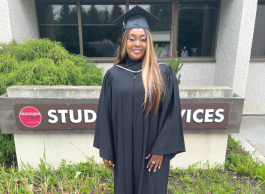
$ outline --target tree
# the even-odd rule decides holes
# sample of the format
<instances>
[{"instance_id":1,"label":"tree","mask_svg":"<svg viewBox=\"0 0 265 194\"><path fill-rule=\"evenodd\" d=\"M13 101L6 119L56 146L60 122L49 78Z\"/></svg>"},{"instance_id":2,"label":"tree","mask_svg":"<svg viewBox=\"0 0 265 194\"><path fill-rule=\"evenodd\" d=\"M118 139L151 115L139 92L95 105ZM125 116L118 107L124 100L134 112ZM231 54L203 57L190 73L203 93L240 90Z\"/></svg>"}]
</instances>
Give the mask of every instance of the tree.
<instances>
[{"instance_id":1,"label":"tree","mask_svg":"<svg viewBox=\"0 0 265 194\"><path fill-rule=\"evenodd\" d=\"M116 26L112 26L107 29L109 29L108 38L115 44L117 40L121 34L121 28L120 28ZM124 14L124 12L120 6L118 5L114 5L111 11L110 18L112 23L112 21L113 21L123 14Z\"/></svg>"},{"instance_id":2,"label":"tree","mask_svg":"<svg viewBox=\"0 0 265 194\"><path fill-rule=\"evenodd\" d=\"M77 10L75 6L72 10L70 10L70 6L68 5L63 5L59 13L60 15L57 20L57 23L60 24L75 24L79 23L77 21Z\"/></svg>"},{"instance_id":3,"label":"tree","mask_svg":"<svg viewBox=\"0 0 265 194\"><path fill-rule=\"evenodd\" d=\"M88 15L89 23L92 24L98 24L102 23L100 21L100 15L98 10L96 6L95 8L95 5L91 5L90 9L88 11Z\"/></svg>"},{"instance_id":4,"label":"tree","mask_svg":"<svg viewBox=\"0 0 265 194\"><path fill-rule=\"evenodd\" d=\"M196 5L183 5L180 7L179 14L179 25L178 42L181 46L181 47L185 46L189 49L191 47L198 47L198 45L200 45L202 38L203 21L204 15L204 9L196 9Z\"/></svg>"},{"instance_id":5,"label":"tree","mask_svg":"<svg viewBox=\"0 0 265 194\"><path fill-rule=\"evenodd\" d=\"M123 14L124 13L122 9L119 5L114 5L111 11L111 18L110 16L111 20L112 21L113 21Z\"/></svg>"},{"instance_id":6,"label":"tree","mask_svg":"<svg viewBox=\"0 0 265 194\"><path fill-rule=\"evenodd\" d=\"M170 19L171 15L171 5L163 4L165 5L157 4L152 4L154 5L150 5L150 13L151 13L155 16L161 20L161 22L158 22L155 26L151 28L151 31L170 31L171 27Z\"/></svg>"},{"instance_id":7,"label":"tree","mask_svg":"<svg viewBox=\"0 0 265 194\"><path fill-rule=\"evenodd\" d=\"M104 12L103 11L103 16L102 21L104 24L108 24L110 21L110 17L109 12L106 5L106 8Z\"/></svg>"},{"instance_id":8,"label":"tree","mask_svg":"<svg viewBox=\"0 0 265 194\"><path fill-rule=\"evenodd\" d=\"M59 25L61 26L55 26L55 40L62 42L62 43L66 48L66 49L72 53L76 53L77 54L80 52L79 49L78 27L75 25L67 26L63 26ZM59 13L60 14L56 22L58 24L77 24L77 10L76 6L71 10L69 5L63 5Z\"/></svg>"}]
</instances>

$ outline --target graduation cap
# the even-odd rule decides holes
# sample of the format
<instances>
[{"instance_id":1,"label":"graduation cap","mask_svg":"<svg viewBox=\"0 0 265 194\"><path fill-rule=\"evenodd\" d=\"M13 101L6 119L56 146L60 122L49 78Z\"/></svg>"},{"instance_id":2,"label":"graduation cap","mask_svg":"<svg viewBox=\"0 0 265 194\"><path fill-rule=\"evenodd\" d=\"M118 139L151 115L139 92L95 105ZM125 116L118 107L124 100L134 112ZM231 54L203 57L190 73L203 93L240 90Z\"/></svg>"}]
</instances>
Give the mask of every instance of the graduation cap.
<instances>
[{"instance_id":1,"label":"graduation cap","mask_svg":"<svg viewBox=\"0 0 265 194\"><path fill-rule=\"evenodd\" d=\"M159 19L144 9L139 6L135 6L135 7L131 9L127 12L120 16L112 22L114 24L122 28L122 38L124 33L124 32L129 29L137 28L141 28L149 30L149 28L153 26L160 21ZM119 60L121 60L121 46L122 42L121 41L120 47Z\"/></svg>"}]
</instances>

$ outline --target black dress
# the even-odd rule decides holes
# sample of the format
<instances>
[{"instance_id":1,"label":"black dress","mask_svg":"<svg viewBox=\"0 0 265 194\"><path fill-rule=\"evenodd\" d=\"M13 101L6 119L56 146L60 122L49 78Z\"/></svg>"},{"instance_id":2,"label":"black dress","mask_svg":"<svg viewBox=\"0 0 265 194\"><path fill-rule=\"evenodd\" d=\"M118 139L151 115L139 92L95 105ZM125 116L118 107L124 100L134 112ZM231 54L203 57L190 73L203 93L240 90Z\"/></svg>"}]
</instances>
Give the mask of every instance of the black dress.
<instances>
[{"instance_id":1,"label":"black dress","mask_svg":"<svg viewBox=\"0 0 265 194\"><path fill-rule=\"evenodd\" d=\"M178 153L185 152L185 148L181 116L181 112L178 83L177 79L172 67L158 61L161 73L166 83L166 94L164 102L160 104L157 114L155 116L151 111L146 119L144 119L145 111L141 114L143 107L141 106L144 100L144 89L141 76L141 61L134 61L129 58L110 68L106 73L104 77L99 100L96 124L94 140L93 146L99 149L99 153L102 158L113 161L115 165L114 172L114 188L115 194L167 194L168 177L170 165L170 160ZM146 167L149 160L144 158L149 154L164 155L161 167L154 172L153 169L149 172Z\"/></svg>"}]
</instances>

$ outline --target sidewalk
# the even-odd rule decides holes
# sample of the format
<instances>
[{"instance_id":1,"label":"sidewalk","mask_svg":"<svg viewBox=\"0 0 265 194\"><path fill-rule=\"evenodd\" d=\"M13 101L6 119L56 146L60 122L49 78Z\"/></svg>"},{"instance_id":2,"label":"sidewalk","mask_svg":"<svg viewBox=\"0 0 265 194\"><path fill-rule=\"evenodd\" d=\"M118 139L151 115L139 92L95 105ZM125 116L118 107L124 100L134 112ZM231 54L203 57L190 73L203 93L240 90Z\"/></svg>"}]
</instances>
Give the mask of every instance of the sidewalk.
<instances>
[{"instance_id":1,"label":"sidewalk","mask_svg":"<svg viewBox=\"0 0 265 194\"><path fill-rule=\"evenodd\" d=\"M255 152L254 151L256 147L258 149L257 150L254 156L259 158L264 164L265 162L265 116L243 116L242 119L240 133L234 134L232 134L232 138L233 138L242 142L241 143L245 149L245 150L250 152L251 153Z\"/></svg>"}]
</instances>

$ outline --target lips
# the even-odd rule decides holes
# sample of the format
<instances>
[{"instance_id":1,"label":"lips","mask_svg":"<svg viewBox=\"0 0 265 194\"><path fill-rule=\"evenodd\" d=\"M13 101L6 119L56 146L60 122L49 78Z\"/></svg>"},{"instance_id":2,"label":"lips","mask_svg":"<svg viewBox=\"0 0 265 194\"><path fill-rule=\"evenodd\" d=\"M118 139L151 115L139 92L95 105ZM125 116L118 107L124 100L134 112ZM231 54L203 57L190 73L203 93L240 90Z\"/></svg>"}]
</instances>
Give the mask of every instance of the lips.
<instances>
[{"instance_id":1,"label":"lips","mask_svg":"<svg viewBox=\"0 0 265 194\"><path fill-rule=\"evenodd\" d=\"M142 52L142 50L136 49L135 49L131 51L134 52L132 53L138 54Z\"/></svg>"}]
</instances>

